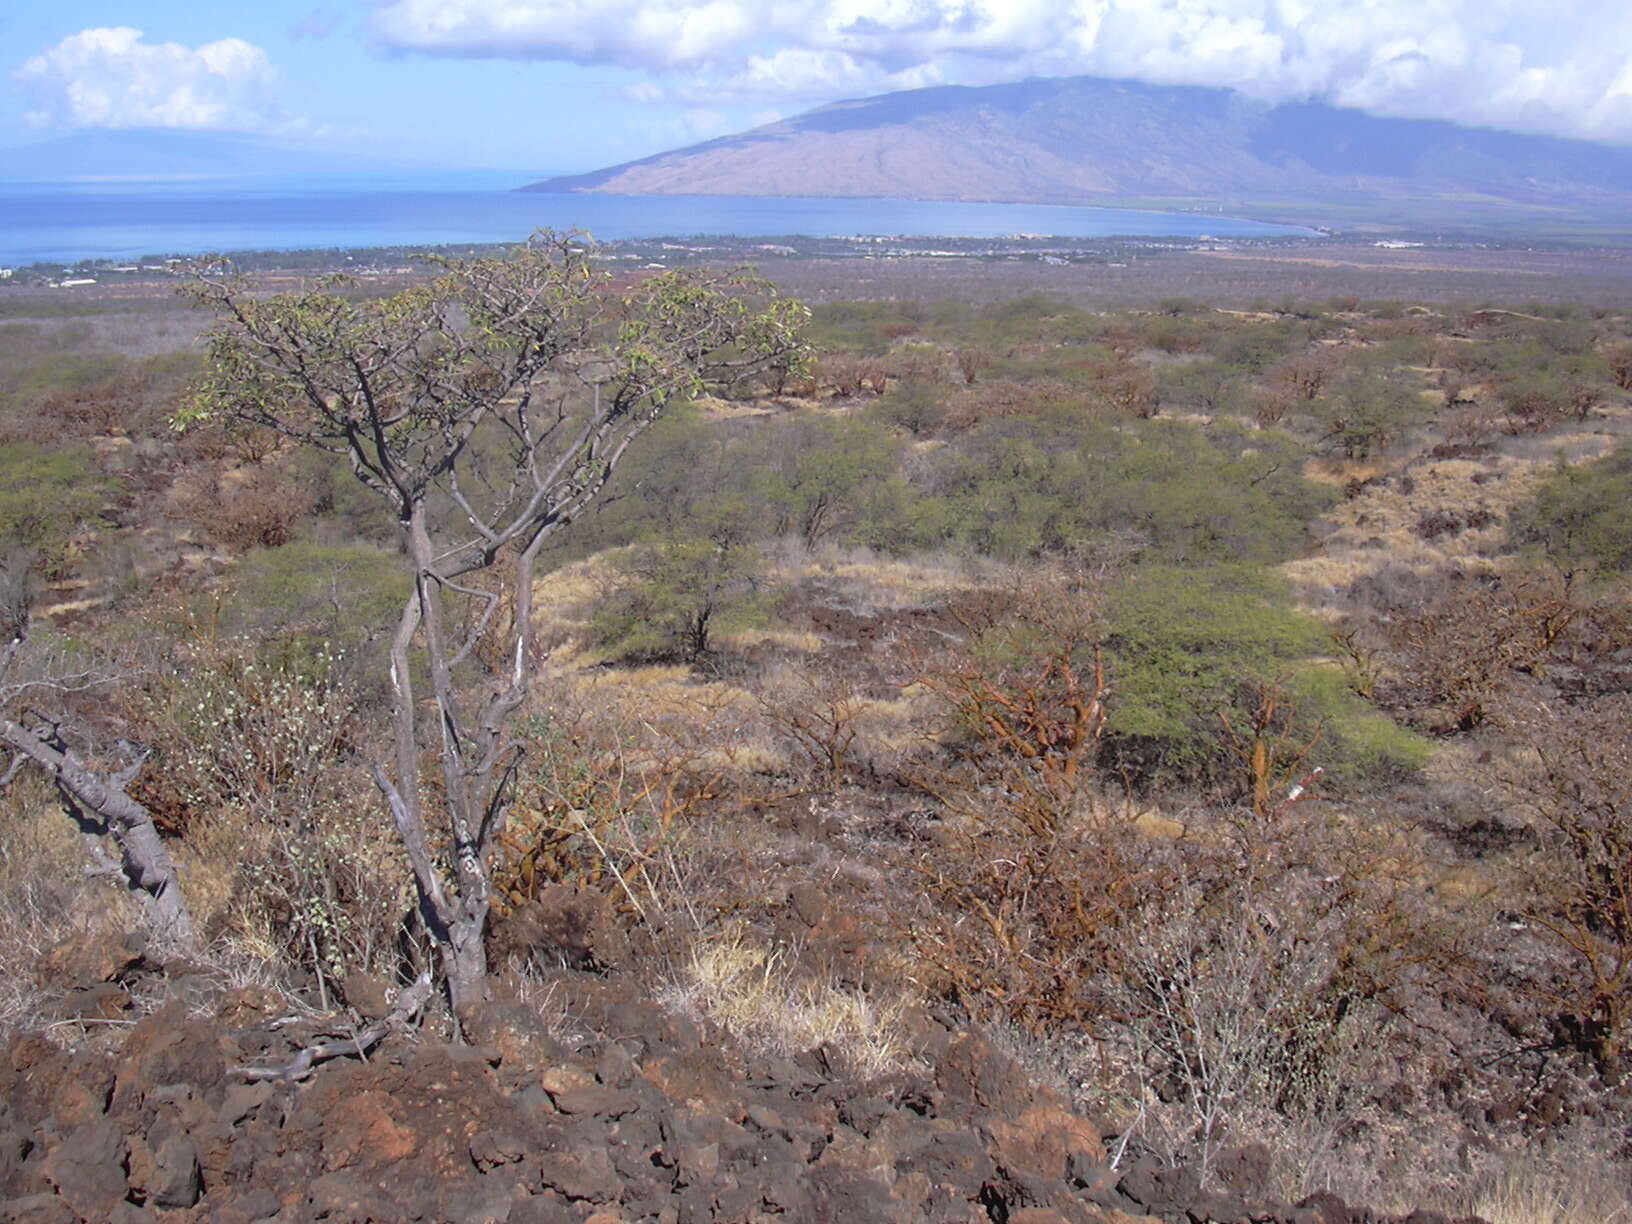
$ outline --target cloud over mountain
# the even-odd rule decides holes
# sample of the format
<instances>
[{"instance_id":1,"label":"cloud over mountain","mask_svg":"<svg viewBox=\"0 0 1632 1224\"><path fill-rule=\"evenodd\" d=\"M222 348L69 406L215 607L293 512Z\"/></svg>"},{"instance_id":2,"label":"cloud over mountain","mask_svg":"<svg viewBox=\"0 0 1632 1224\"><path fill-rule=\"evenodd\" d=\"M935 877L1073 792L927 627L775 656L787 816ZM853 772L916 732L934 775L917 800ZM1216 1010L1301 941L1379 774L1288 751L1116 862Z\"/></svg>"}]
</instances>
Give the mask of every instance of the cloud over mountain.
<instances>
[{"instance_id":1,"label":"cloud over mountain","mask_svg":"<svg viewBox=\"0 0 1632 1224\"><path fill-rule=\"evenodd\" d=\"M295 131L304 126L286 114L275 99L278 74L261 48L232 37L190 48L174 42L146 42L142 31L127 26L84 29L27 61L13 74L32 96L28 120L36 126L108 129L166 129L273 133Z\"/></svg>"},{"instance_id":2,"label":"cloud over mountain","mask_svg":"<svg viewBox=\"0 0 1632 1224\"><path fill-rule=\"evenodd\" d=\"M1531 0L1002 0L602 0L379 0L371 19L375 37L388 47L437 55L533 58L643 70L661 81L665 97L695 104L707 100L804 102L947 83L987 84L1038 76L1093 74L1172 84L1226 86L1270 102L1314 98L1389 116L1421 117L1632 144L1632 9L1621 0L1573 0L1568 9Z\"/></svg>"}]
</instances>

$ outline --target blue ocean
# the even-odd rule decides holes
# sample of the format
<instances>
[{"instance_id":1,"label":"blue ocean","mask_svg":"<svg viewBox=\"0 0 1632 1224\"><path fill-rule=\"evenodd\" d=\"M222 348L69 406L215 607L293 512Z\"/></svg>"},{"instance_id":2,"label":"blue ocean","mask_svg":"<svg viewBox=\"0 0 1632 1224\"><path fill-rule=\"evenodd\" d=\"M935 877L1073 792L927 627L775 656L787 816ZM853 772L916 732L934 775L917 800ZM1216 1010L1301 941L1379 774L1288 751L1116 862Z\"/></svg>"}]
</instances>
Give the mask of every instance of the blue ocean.
<instances>
[{"instance_id":1,"label":"blue ocean","mask_svg":"<svg viewBox=\"0 0 1632 1224\"><path fill-rule=\"evenodd\" d=\"M1132 237L1271 237L1307 233L1300 229L1220 216L1065 206L854 199L621 196L523 193L511 189L526 178L474 174L392 178L305 177L292 179L65 183L0 181L0 264L12 265L222 252L517 242L539 228L586 230L602 240L698 235L843 237L868 235L993 239L1018 234L1079 238Z\"/></svg>"}]
</instances>

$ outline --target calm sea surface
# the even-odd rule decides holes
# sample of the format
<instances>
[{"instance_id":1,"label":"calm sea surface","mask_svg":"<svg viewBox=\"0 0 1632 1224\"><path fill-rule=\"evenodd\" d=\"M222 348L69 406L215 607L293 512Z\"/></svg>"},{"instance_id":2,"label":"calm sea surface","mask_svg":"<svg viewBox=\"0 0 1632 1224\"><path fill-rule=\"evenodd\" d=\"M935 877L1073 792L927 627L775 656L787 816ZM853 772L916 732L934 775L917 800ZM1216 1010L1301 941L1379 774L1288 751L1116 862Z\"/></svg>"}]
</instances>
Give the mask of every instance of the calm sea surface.
<instances>
[{"instance_id":1,"label":"calm sea surface","mask_svg":"<svg viewBox=\"0 0 1632 1224\"><path fill-rule=\"evenodd\" d=\"M1067 237L1148 236L1275 236L1305 231L1225 217L1062 206L793 198L639 197L521 193L505 189L521 179L465 177L415 181L303 179L259 182L0 183L0 263L12 265L219 251L278 250L520 241L538 228L584 229L603 239L701 235L770 236L904 235L979 238L1025 233Z\"/></svg>"}]
</instances>

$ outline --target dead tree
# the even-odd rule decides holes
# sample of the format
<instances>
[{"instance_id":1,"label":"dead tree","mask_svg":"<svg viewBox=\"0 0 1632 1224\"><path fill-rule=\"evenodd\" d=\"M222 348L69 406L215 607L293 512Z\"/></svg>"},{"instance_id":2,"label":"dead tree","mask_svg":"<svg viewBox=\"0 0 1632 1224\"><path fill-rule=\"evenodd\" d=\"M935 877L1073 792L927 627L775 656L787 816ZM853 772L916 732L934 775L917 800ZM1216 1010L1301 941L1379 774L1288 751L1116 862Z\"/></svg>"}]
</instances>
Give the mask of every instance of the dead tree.
<instances>
[{"instance_id":1,"label":"dead tree","mask_svg":"<svg viewBox=\"0 0 1632 1224\"><path fill-rule=\"evenodd\" d=\"M9 617L12 639L0 654L0 697L5 703L0 717L0 739L16 753L4 779L8 782L24 764L32 764L52 779L64 810L86 836L94 873L119 878L143 906L159 940L181 950L197 946L196 932L174 863L147 808L128 794L127 788L141 765L140 755L126 748L133 760L119 773L99 773L66 742L61 714L44 712L44 707L57 709L69 695L105 685L108 678L86 669L55 669L27 656L27 610ZM120 856L116 864L102 849L102 838L111 838Z\"/></svg>"}]
</instances>

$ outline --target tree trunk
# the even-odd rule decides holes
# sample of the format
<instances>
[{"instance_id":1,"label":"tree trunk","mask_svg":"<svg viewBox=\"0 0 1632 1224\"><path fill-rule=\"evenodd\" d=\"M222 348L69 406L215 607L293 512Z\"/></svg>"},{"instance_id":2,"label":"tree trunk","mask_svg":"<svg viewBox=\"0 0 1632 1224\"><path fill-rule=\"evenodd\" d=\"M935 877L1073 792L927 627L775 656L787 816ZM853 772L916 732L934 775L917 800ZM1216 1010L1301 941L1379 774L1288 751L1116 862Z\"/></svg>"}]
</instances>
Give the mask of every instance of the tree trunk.
<instances>
[{"instance_id":1,"label":"tree trunk","mask_svg":"<svg viewBox=\"0 0 1632 1224\"><path fill-rule=\"evenodd\" d=\"M471 912L461 917L451 926L446 954L450 1002L455 1016L463 1023L469 1019L471 1009L488 998L487 965L485 943L485 931L489 905L484 901Z\"/></svg>"},{"instance_id":2,"label":"tree trunk","mask_svg":"<svg viewBox=\"0 0 1632 1224\"><path fill-rule=\"evenodd\" d=\"M466 744L451 671L452 650L445 636L432 544L425 530L423 504L413 506L404 525L405 544L416 568L416 587L404 609L392 647L396 780L376 768L375 779L387 801L414 870L422 910L442 954L451 1004L457 1017L487 998L487 964L484 939L490 907L489 885L484 861L486 822L475 814L471 797L471 780L485 781L487 771L466 761L472 745ZM452 849L451 879L445 879L432 854L419 789L419 741L417 711L410 674L409 646L417 633L424 636L441 746L443 807Z\"/></svg>"},{"instance_id":3,"label":"tree trunk","mask_svg":"<svg viewBox=\"0 0 1632 1224\"><path fill-rule=\"evenodd\" d=\"M196 948L196 931L180 885L178 873L147 808L124 792L123 787L96 776L67 746L52 742L8 718L0 720L0 736L52 777L71 816L82 806L100 817L120 850L122 871L127 887L139 897L161 939L181 949Z\"/></svg>"}]
</instances>

